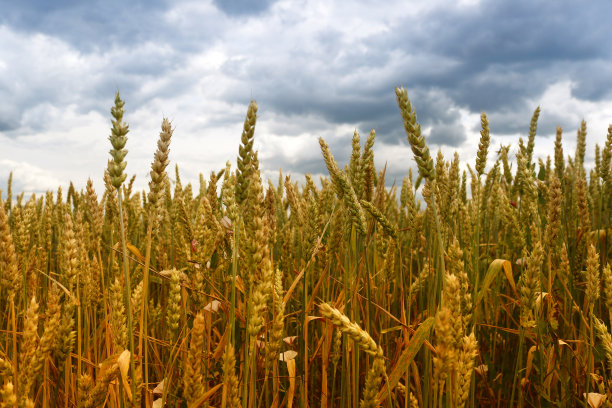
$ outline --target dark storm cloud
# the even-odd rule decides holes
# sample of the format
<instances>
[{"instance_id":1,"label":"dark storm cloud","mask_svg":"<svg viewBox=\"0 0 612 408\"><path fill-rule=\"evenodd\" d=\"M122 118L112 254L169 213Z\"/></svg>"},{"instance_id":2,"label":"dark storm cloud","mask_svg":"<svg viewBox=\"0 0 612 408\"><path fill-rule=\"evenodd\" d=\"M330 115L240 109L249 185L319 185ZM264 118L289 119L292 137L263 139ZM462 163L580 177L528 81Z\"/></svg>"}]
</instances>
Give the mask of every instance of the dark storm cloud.
<instances>
[{"instance_id":1,"label":"dark storm cloud","mask_svg":"<svg viewBox=\"0 0 612 408\"><path fill-rule=\"evenodd\" d=\"M573 95L582 99L595 101L610 97L612 91L602 85L612 80L610 47L603 46L612 38L612 30L606 19L612 14L612 3L537 2L527 1L484 1L481 5L466 12L456 8L434 9L430 14L407 18L383 33L373 35L363 40L360 48L353 48L332 29L324 29L316 39L321 45L312 57L306 51L290 58L283 64L265 58L240 61L240 73L245 82L262 91L260 98L276 110L288 114L314 113L322 115L331 122L371 126L384 129L381 135L387 142L397 138L387 114L394 109L393 86L402 83L425 94L432 89L437 89L447 100L414 97L414 103L423 127L432 126L432 143L459 146L465 139L465 135L458 125L459 115L451 106L466 108L474 114L484 110L491 114L521 112L535 108L525 106L531 100L536 100L552 83L570 79L575 85ZM496 129L499 134L515 133L525 121L507 120L497 124ZM389 57L394 52L404 53L406 62L405 66L392 66ZM551 132L557 124L568 125L564 120L550 124L542 123L542 131ZM376 78L376 67L391 66L384 78ZM358 74L369 69L373 73L371 79ZM585 29L585 22L597 29ZM239 72L225 68L234 75ZM322 59L327 63L317 65Z\"/></svg>"},{"instance_id":2,"label":"dark storm cloud","mask_svg":"<svg viewBox=\"0 0 612 408\"><path fill-rule=\"evenodd\" d=\"M450 12L439 14L436 19L431 19L429 30L437 34L430 38L427 45L433 52L461 61L459 66L437 84L447 90L458 104L467 105L472 112L482 111L497 112L520 110L528 99L536 99L550 85L561 80L568 79L575 83L574 96L594 102L610 96L610 91L600 84L610 82L612 75L610 67L611 49L603 45L608 43L612 33L611 25L607 21L612 12L612 2L579 3L567 1L545 2L522 1L484 1L476 13L461 15ZM498 128L498 132L509 133L516 131L516 127L512 125Z\"/></svg>"},{"instance_id":3,"label":"dark storm cloud","mask_svg":"<svg viewBox=\"0 0 612 408\"><path fill-rule=\"evenodd\" d=\"M610 50L601 46L601 42L611 32L607 21L612 12L612 4L608 2L579 3L567 0L543 2L535 2L527 0L509 1L500 1L488 0L482 2L478 10L463 14L450 11L437 14L438 18L430 20L432 30L438 34L431 37L434 48L446 54L457 57L469 64L475 65L497 63L501 64L538 61L543 62L592 59L604 55L610 56ZM597 29L587 29L586 24Z\"/></svg>"},{"instance_id":4,"label":"dark storm cloud","mask_svg":"<svg viewBox=\"0 0 612 408\"><path fill-rule=\"evenodd\" d=\"M222 68L230 75L240 74L243 81L256 90L254 96L262 108L270 109L285 115L320 115L333 124L347 124L359 128L361 132L368 132L372 128L376 129L379 140L395 143L405 138L401 117L396 101L394 87L400 85L401 72L394 72L391 77L378 77L375 70L386 57L379 56L383 51L377 51L369 55L364 55L362 61L358 61L356 55L351 55L328 66L315 64L317 69L308 66L304 61L288 59L283 65L261 59L233 61ZM446 127L454 125L459 130L459 116L450 98L445 95L443 90L419 87L410 88L410 97L423 127L437 126L442 123ZM441 132L435 143L456 146L466 139L456 132L452 137L445 138ZM244 87L240 84L235 87L227 89L226 95L228 99L236 102L244 98ZM355 70L372 70L372 76L356 73ZM331 53L340 46L327 45ZM421 78L430 76L426 73L414 75ZM350 79L351 74L355 74L355 80ZM426 69L425 62L421 61L424 70ZM419 81L410 81L417 85Z\"/></svg>"},{"instance_id":5,"label":"dark storm cloud","mask_svg":"<svg viewBox=\"0 0 612 408\"><path fill-rule=\"evenodd\" d=\"M296 93L294 97L278 98L274 95L263 95L257 99L261 106L271 108L289 115L294 114L315 114L322 115L331 123L355 126L365 139L372 128L376 130L377 140L394 144L407 139L403 126L401 114L397 105L393 85L387 89L381 90L380 95L374 95L368 98L358 95L356 91L342 95L324 96L326 95L302 97ZM449 98L445 98L440 92L429 90L417 90L409 95L417 114L419 122L423 128L432 127L432 136L431 143L442 145L458 146L466 139L460 121L460 115ZM453 128L453 133L448 131Z\"/></svg>"}]
</instances>

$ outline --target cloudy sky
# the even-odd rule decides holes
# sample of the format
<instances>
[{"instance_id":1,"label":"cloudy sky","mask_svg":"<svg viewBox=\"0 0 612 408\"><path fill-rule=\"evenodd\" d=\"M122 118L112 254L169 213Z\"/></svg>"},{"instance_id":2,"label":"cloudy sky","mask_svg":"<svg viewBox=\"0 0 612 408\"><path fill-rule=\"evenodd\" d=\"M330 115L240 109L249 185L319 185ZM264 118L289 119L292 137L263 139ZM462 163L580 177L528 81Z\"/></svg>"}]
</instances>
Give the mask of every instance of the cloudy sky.
<instances>
[{"instance_id":1,"label":"cloudy sky","mask_svg":"<svg viewBox=\"0 0 612 408\"><path fill-rule=\"evenodd\" d=\"M244 115L250 99L258 101L259 113L255 138L265 176L276 179L279 167L299 178L305 173L322 174L326 172L316 138L323 136L342 165L349 158L352 133L356 128L364 139L373 127L377 132L375 150L376 164L388 164L389 183L400 180L414 164L395 101L394 85L406 86L433 153L440 149L449 157L456 150L464 161L473 162L478 141L480 111L486 111L491 122L492 146L517 142L527 131L531 114L538 104L542 108L536 152L540 157L551 153L555 125L563 126L565 153L574 152L576 128L583 117L588 123L588 158L592 158L595 143L602 144L612 116L612 1L459 0L399 1L358 1L242 0L212 1L24 0L4 3L0 21L0 186L4 191L9 172L14 171L14 191L46 191L73 180L80 189L91 176L99 189L109 150L110 108L117 88L126 102L126 120L130 125L127 173L137 175L137 187L144 188L163 116L170 118L175 129L171 147L171 164L178 163L183 179L196 182L199 174L223 168L227 159L235 162Z\"/></svg>"}]
</instances>

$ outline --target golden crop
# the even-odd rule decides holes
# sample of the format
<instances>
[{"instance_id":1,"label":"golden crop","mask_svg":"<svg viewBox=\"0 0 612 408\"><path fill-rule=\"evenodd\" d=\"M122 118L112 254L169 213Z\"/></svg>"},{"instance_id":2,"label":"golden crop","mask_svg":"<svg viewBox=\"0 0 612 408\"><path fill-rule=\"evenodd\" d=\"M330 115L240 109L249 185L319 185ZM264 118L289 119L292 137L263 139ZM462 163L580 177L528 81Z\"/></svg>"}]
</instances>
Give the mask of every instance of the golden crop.
<instances>
[{"instance_id":1,"label":"golden crop","mask_svg":"<svg viewBox=\"0 0 612 408\"><path fill-rule=\"evenodd\" d=\"M152 164L148 192L133 192L134 176L127 182L129 131L119 94L112 109L111 153L101 199L90 181L84 191L49 192L43 197L13 197L9 180L7 200L0 203L0 407L309 407L347 407L603 406L612 396L612 351L612 283L607 236L612 218L612 125L604 146L595 148L595 167L585 170L586 123L581 123L574 156L563 154L561 128L557 130L554 158L533 160L539 108L533 113L527 141L520 140L514 164L509 145L490 153L489 121L483 112L481 138L475 163L468 163L469 179L456 154L450 162L440 153L433 159L405 89L395 89L403 123L418 167L418 176L406 175L400 187L387 188L385 173L374 168L374 130L362 148L358 132L353 135L352 155L345 169L336 162L326 142L320 138L322 157L331 176L315 183L309 175L302 186L281 174L277 183L262 183L257 152L253 151L257 113L256 102L249 104L235 169L229 164L195 186L182 184L177 166L174 186L166 175L173 130L165 118Z\"/></svg>"}]
</instances>

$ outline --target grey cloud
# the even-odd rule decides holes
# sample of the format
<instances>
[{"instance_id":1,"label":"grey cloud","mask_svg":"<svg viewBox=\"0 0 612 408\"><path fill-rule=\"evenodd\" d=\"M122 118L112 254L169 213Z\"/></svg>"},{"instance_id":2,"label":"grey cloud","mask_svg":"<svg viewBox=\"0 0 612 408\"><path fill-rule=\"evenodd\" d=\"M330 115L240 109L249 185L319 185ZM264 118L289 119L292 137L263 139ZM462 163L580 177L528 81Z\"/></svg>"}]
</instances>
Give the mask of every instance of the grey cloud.
<instances>
[{"instance_id":1,"label":"grey cloud","mask_svg":"<svg viewBox=\"0 0 612 408\"><path fill-rule=\"evenodd\" d=\"M608 59L600 59L590 63L586 66L581 64L577 64L574 69L574 73L572 77L575 78L575 85L572 91L572 95L580 99L595 100L612 99L612 89L609 85L612 81L612 62Z\"/></svg>"},{"instance_id":2,"label":"grey cloud","mask_svg":"<svg viewBox=\"0 0 612 408\"><path fill-rule=\"evenodd\" d=\"M512 110L520 108L529 99L535 99L549 85L559 80L570 79L577 84L574 94L579 97L590 100L609 98L611 92L600 84L608 83L612 77L610 70L610 48L601 46L609 41L612 30L607 22L608 16L612 14L612 4L597 2L588 5L566 1L552 2L515 1L482 1L478 9L463 13L451 8L445 10L435 9L432 16L421 16L418 24L403 24L392 31L398 35L386 39L394 49L410 53L417 47L434 55L443 56L455 61L457 65L450 65L438 75L417 78L420 86L432 86L447 90L457 104L468 107L472 112ZM599 27L594 30L584 29L586 20L590 26ZM405 38L411 38L407 45Z\"/></svg>"},{"instance_id":3,"label":"grey cloud","mask_svg":"<svg viewBox=\"0 0 612 408\"><path fill-rule=\"evenodd\" d=\"M377 140L394 144L407 139L403 126L401 114L397 105L393 86L370 101L359 101L358 91L335 100L327 101L321 101L310 107L311 111L322 107L327 108L321 113L331 122L355 125L366 138L371 129L376 129ZM450 98L439 91L418 89L409 94L413 107L417 113L418 120L422 127L432 127L432 137L430 143L442 145L458 146L466 139L460 120L460 115ZM452 133L448 131L454 129Z\"/></svg>"},{"instance_id":4,"label":"grey cloud","mask_svg":"<svg viewBox=\"0 0 612 408\"><path fill-rule=\"evenodd\" d=\"M490 123L490 129L492 134L501 136L518 134L524 137L528 135L531 119L536 106L529 107L525 106L517 110L486 113ZM564 130L577 129L582 119L581 114L577 112L567 115L549 112L546 108L546 106L542 106L537 125L537 137L548 137L556 132L556 127L561 126ZM477 126L472 130L479 131L481 127Z\"/></svg>"},{"instance_id":5,"label":"grey cloud","mask_svg":"<svg viewBox=\"0 0 612 408\"><path fill-rule=\"evenodd\" d=\"M3 131L13 130L25 125L31 129L43 130L48 124L45 120L48 109L54 107L62 109L70 105L75 106L78 113L85 114L93 110L107 116L113 101L115 91L120 91L122 98L127 101L126 109L133 112L155 98L176 97L177 93L183 93L193 87L193 78L175 74L178 65L183 61L183 57L159 48L149 48L132 52L118 53L116 60L108 60L90 55L83 57L85 64L64 67L60 56L57 64L51 68L45 67L32 68L27 61L17 58L7 59L13 68L0 77L0 98L11 101L11 107L0 108L0 121ZM164 85L152 88L143 86L149 81L160 79L172 74L173 78ZM24 116L36 111L36 115L30 114L28 123L24 123Z\"/></svg>"},{"instance_id":6,"label":"grey cloud","mask_svg":"<svg viewBox=\"0 0 612 408\"><path fill-rule=\"evenodd\" d=\"M15 108L15 106L0 106L0 132L6 132L14 130L19 127L19 119L20 115L18 109ZM11 100L6 98L2 98L4 101ZM0 88L0 96L2 96L2 91Z\"/></svg>"},{"instance_id":7,"label":"grey cloud","mask_svg":"<svg viewBox=\"0 0 612 408\"><path fill-rule=\"evenodd\" d=\"M456 85L450 88L449 92L460 105L467 106L471 111L476 112L484 110L516 109L523 105L526 99L540 95L551 83L556 82L550 76L536 70L518 66L510 66L492 65L486 71L473 74L467 74L462 77L458 76Z\"/></svg>"},{"instance_id":8,"label":"grey cloud","mask_svg":"<svg viewBox=\"0 0 612 408\"><path fill-rule=\"evenodd\" d=\"M456 147L461 145L466 139L465 131L461 122L461 117L459 112L454 104L454 101L443 92L435 90L417 92L411 99L412 103L422 127L431 125L432 129L427 143L452 146Z\"/></svg>"},{"instance_id":9,"label":"grey cloud","mask_svg":"<svg viewBox=\"0 0 612 408\"><path fill-rule=\"evenodd\" d=\"M262 72L271 72L273 68L257 61L242 60L240 64L241 73L248 76L243 81L252 85L257 91L254 95L264 113L266 108L287 115L320 115L331 123L357 126L363 134L373 128L377 130L377 137L382 140L395 143L405 138L399 110L396 103L394 89L399 83L392 78L382 80L380 86L364 89L360 87L360 80L339 84L337 80L339 73L302 73L301 77L292 64L274 67L278 75L274 77L259 74ZM410 96L422 126L436 126L440 124L457 124L460 118L457 111L453 109L453 101L441 90L419 88ZM231 100L244 100L244 88L241 84L227 90L226 97ZM457 145L464 140L456 134L451 138L445 139L441 137L436 140L441 144ZM233 66L225 68L235 73Z\"/></svg>"},{"instance_id":10,"label":"grey cloud","mask_svg":"<svg viewBox=\"0 0 612 408\"><path fill-rule=\"evenodd\" d=\"M160 45L168 45L181 52L192 53L202 49L203 45L213 43L222 33L221 27L222 21L207 15L200 15L195 2L195 9L191 14L197 25L188 24L184 21L169 21L167 14L172 8L190 3L183 1L149 0L140 0L125 2L118 0L68 1L25 0L7 3L0 18L0 24L4 24L26 33L42 33L65 41L84 53L104 52L112 48L130 47L149 42ZM119 65L123 61L116 61Z\"/></svg>"},{"instance_id":11,"label":"grey cloud","mask_svg":"<svg viewBox=\"0 0 612 408\"><path fill-rule=\"evenodd\" d=\"M465 141L467 137L464 130L460 124L451 124L437 123L432 129L428 139L427 140L429 144L442 145L459 146Z\"/></svg>"},{"instance_id":12,"label":"grey cloud","mask_svg":"<svg viewBox=\"0 0 612 408\"><path fill-rule=\"evenodd\" d=\"M396 106L391 106L387 115L376 118L377 120L361 122L358 127L362 135L362 138L367 138L371 129L375 129L376 133L376 142L383 142L391 144L396 144L404 142L406 139L406 135L399 110Z\"/></svg>"},{"instance_id":13,"label":"grey cloud","mask_svg":"<svg viewBox=\"0 0 612 408\"><path fill-rule=\"evenodd\" d=\"M248 0L214 0L215 5L226 14L232 16L239 16L259 14L267 10L273 2L272 0L260 0L256 1Z\"/></svg>"},{"instance_id":14,"label":"grey cloud","mask_svg":"<svg viewBox=\"0 0 612 408\"><path fill-rule=\"evenodd\" d=\"M405 137L397 129L397 113L392 88L399 83L414 85L426 92L430 89L441 89L456 105L467 107L474 112L485 110L492 113L519 109L527 99L539 95L550 84L566 74L576 78L575 96L589 99L604 98L610 93L600 86L601 79L610 77L609 52L601 45L610 34L603 16L610 5L578 6L566 1L544 4L525 1L513 2L485 1L477 8L465 13L453 8L432 10L432 15L409 17L381 33L365 38L359 47L352 46L335 27L322 27L301 47L284 55L273 52L281 44L256 44L272 48L269 55L239 55L226 62L222 69L226 77L237 79L237 87L227 91L225 97L234 102L244 100L245 89L255 89L255 98L276 112L287 115L317 114L331 122L378 128L381 139L396 142ZM115 42L124 37L129 38L128 44L169 36L163 43L171 42L177 48L184 33L167 31L154 22L169 5L161 1L146 9L143 3L136 2L115 18L104 9L124 9L113 3L96 3L87 7L75 2L64 2L50 10L45 2L30 1L28 8L12 6L4 19L62 35L62 26L69 35L98 40ZM137 107L152 95L140 95L136 90L141 82L170 73L185 57L177 49L173 56L154 55L117 61L113 82L101 81L93 86L92 101L99 101L108 91L109 85L117 84ZM450 128L456 128L458 116L449 117L448 103L429 99L421 102L416 94L414 104L423 126L433 126L432 137L441 144L457 145L466 139L459 134L444 138ZM249 15L269 10L272 1L249 2L235 0L228 2L216 1L216 6L228 15ZM186 78L182 84L156 91L169 93L187 90L190 78ZM406 65L390 66L393 50L404 54ZM60 16L76 22L73 27L57 24ZM584 30L583 21L601 25L599 30ZM497 128L502 134L516 131L510 124ZM383 78L375 70L381 67L390 67ZM138 15L138 24L129 24L129 15ZM84 109L92 109L91 103L83 102ZM192 35L198 39L202 32L196 31ZM358 75L370 69L371 75ZM568 64L573 64L573 71L568 72ZM96 31L103 28L107 34Z\"/></svg>"},{"instance_id":15,"label":"grey cloud","mask_svg":"<svg viewBox=\"0 0 612 408\"><path fill-rule=\"evenodd\" d=\"M587 59L610 54L599 42L611 32L606 22L612 11L612 6L608 3L600 2L587 5L566 0L551 2L534 2L526 0L510 1L487 0L482 2L479 11L462 14L450 11L437 11L437 18L429 20L432 26L428 28L439 34L431 37L432 47L448 55L456 56L467 63L475 66L481 63L508 63L540 61L544 62L583 59ZM599 30L586 30L584 25L586 21L602 28Z\"/></svg>"},{"instance_id":16,"label":"grey cloud","mask_svg":"<svg viewBox=\"0 0 612 408\"><path fill-rule=\"evenodd\" d=\"M3 14L0 18L0 22L27 32L39 32L62 39L84 51L92 51L106 49L111 46L119 46L163 38L172 29L162 23L162 15L169 5L167 1L161 0L124 2L117 0L99 0L83 2L79 1L65 1L25 0L18 2L9 2L3 10Z\"/></svg>"},{"instance_id":17,"label":"grey cloud","mask_svg":"<svg viewBox=\"0 0 612 408\"><path fill-rule=\"evenodd\" d=\"M320 158L312 159L300 160L297 162L290 161L281 156L272 158L268 161L274 163L274 166L268 165L264 167L274 170L283 169L283 173L288 174L294 173L309 174L322 174L327 175L328 171L322 156Z\"/></svg>"},{"instance_id":18,"label":"grey cloud","mask_svg":"<svg viewBox=\"0 0 612 408\"><path fill-rule=\"evenodd\" d=\"M607 16L612 15L612 3L602 2L586 4L567 1L549 2L534 2L522 0L517 2L502 2L489 0L482 3L479 13L461 16L445 13L432 20L439 35L433 37L431 47L438 52L462 60L462 65L453 79L457 83L455 95L457 102L466 104L473 110L487 109L514 108L524 102L525 98L538 96L546 86L569 75L585 91L576 93L593 100L599 100L604 94L593 92L589 93L587 89L596 89L602 78L611 74L600 59L610 61L610 48L600 46L607 43L612 33ZM584 75L571 74L574 66L579 66ZM585 29L585 22L598 29L593 30Z\"/></svg>"},{"instance_id":19,"label":"grey cloud","mask_svg":"<svg viewBox=\"0 0 612 408\"><path fill-rule=\"evenodd\" d=\"M18 124L14 122L11 122L10 119L6 118L0 118L0 132L6 132L17 129L18 128Z\"/></svg>"}]
</instances>

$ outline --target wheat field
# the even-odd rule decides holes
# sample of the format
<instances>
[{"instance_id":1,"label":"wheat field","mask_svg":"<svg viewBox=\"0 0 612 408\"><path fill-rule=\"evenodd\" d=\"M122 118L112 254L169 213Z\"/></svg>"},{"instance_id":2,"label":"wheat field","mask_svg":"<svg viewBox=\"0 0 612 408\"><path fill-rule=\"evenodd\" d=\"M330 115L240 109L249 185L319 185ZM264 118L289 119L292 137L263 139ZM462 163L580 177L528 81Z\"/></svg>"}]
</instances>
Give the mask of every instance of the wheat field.
<instances>
[{"instance_id":1,"label":"wheat field","mask_svg":"<svg viewBox=\"0 0 612 408\"><path fill-rule=\"evenodd\" d=\"M397 104L418 170L389 189L384 170L374 166L375 130L364 139L355 131L349 164L337 163L325 140L320 139L321 157L330 175L315 181L308 174L302 185L281 172L277 182L262 180L257 152L253 150L258 104L248 106L236 162L200 178L199 185L182 184L178 166L168 166L174 128L163 118L147 191L133 191L135 176L128 179L129 128L119 93L111 110L110 158L104 175L105 191L95 192L91 179L84 190L50 191L43 196L13 195L10 177L0 205L0 407L300 407L528 407L571 406L600 407L612 405L612 275L607 237L612 219L612 124L604 146L595 146L595 165L585 169L587 127L583 120L576 135L576 152L564 153L562 129L557 127L553 158L533 158L539 107L526 127L528 138L492 152L487 115L482 113L478 155L472 163L460 163L458 155L432 157L405 88L396 88Z\"/></svg>"}]
</instances>

